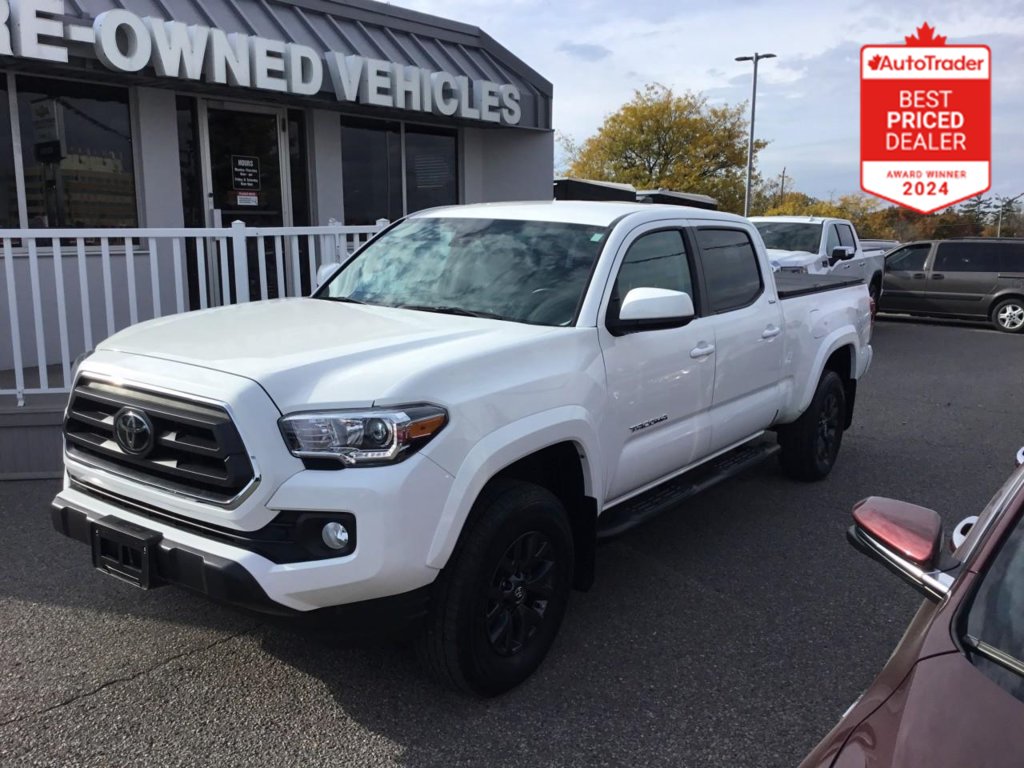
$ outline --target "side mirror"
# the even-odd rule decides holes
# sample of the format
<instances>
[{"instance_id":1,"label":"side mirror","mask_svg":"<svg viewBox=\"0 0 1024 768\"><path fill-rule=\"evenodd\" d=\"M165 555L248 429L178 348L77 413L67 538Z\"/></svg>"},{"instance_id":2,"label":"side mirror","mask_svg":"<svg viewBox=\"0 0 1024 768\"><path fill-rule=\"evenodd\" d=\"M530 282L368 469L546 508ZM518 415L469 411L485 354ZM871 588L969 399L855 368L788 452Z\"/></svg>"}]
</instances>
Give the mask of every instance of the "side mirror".
<instances>
[{"instance_id":1,"label":"side mirror","mask_svg":"<svg viewBox=\"0 0 1024 768\"><path fill-rule=\"evenodd\" d=\"M884 565L931 599L938 601L947 594L954 579L939 569L938 564L941 555L942 525L940 516L933 510L909 503L881 497L869 497L853 507L854 525L848 530L848 537L853 546Z\"/></svg>"},{"instance_id":2,"label":"side mirror","mask_svg":"<svg viewBox=\"0 0 1024 768\"><path fill-rule=\"evenodd\" d=\"M680 327L692 320L695 314L692 298L687 293L665 289L640 287L630 290L622 301L619 311L619 317L615 320L609 319L608 329L617 336L632 332Z\"/></svg>"},{"instance_id":3,"label":"side mirror","mask_svg":"<svg viewBox=\"0 0 1024 768\"><path fill-rule=\"evenodd\" d=\"M316 274L316 289L321 286L333 275L336 270L340 268L341 264L336 262L326 263L320 266Z\"/></svg>"},{"instance_id":4,"label":"side mirror","mask_svg":"<svg viewBox=\"0 0 1024 768\"><path fill-rule=\"evenodd\" d=\"M841 261L852 259L855 253L855 249L848 246L837 246L834 247L830 256L830 264L834 265Z\"/></svg>"}]
</instances>

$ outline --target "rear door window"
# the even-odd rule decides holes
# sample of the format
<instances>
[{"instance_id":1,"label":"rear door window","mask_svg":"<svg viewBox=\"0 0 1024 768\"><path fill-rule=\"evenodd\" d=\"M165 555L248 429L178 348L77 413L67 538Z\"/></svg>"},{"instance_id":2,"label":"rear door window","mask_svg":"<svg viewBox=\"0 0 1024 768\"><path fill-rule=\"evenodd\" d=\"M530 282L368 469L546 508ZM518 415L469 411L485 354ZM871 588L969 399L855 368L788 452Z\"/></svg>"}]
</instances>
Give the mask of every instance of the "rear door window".
<instances>
[{"instance_id":1,"label":"rear door window","mask_svg":"<svg viewBox=\"0 0 1024 768\"><path fill-rule=\"evenodd\" d=\"M924 270L924 266L931 248L931 243L921 243L906 246L890 253L886 259L886 270L891 271L914 271L919 272Z\"/></svg>"},{"instance_id":2,"label":"rear door window","mask_svg":"<svg viewBox=\"0 0 1024 768\"><path fill-rule=\"evenodd\" d=\"M747 232L738 229L710 227L696 229L707 293L707 300L712 312L721 313L747 306L754 302L763 291L763 284L756 251Z\"/></svg>"},{"instance_id":3,"label":"rear door window","mask_svg":"<svg viewBox=\"0 0 1024 768\"><path fill-rule=\"evenodd\" d=\"M1000 244L996 243L968 242L945 242L938 245L935 262L933 268L933 272L1000 272Z\"/></svg>"},{"instance_id":4,"label":"rear door window","mask_svg":"<svg viewBox=\"0 0 1024 768\"><path fill-rule=\"evenodd\" d=\"M1001 243L999 250L999 266L1000 272L1019 273L1024 274L1024 242L1018 243Z\"/></svg>"}]
</instances>

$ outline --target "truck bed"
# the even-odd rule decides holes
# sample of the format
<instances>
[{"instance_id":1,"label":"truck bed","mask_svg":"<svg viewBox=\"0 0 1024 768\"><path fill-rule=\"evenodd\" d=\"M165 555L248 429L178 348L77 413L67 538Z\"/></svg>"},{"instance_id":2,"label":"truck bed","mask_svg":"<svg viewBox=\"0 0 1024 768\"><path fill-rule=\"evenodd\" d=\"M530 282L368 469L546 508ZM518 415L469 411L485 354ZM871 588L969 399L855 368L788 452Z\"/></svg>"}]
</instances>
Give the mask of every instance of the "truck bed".
<instances>
[{"instance_id":1,"label":"truck bed","mask_svg":"<svg viewBox=\"0 0 1024 768\"><path fill-rule=\"evenodd\" d=\"M780 271L774 273L775 281L779 298L784 300L796 297L858 285L864 282L863 276L851 277L831 274L827 275L807 274Z\"/></svg>"}]
</instances>

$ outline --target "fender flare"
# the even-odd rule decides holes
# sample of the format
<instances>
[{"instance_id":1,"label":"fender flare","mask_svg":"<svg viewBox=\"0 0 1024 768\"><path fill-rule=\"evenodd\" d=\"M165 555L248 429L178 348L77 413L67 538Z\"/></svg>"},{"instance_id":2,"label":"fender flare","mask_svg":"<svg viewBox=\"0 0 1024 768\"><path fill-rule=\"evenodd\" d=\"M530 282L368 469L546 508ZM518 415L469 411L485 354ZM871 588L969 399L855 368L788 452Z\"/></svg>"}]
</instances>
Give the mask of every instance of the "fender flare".
<instances>
[{"instance_id":1,"label":"fender flare","mask_svg":"<svg viewBox=\"0 0 1024 768\"><path fill-rule=\"evenodd\" d=\"M573 442L580 448L582 456L585 494L597 498L599 510L604 498L600 469L603 465L596 428L586 410L579 406L565 406L530 415L491 432L473 446L456 473L427 555L427 566L439 569L444 567L453 551L472 507L486 483L503 469L537 451L560 442Z\"/></svg>"},{"instance_id":2,"label":"fender flare","mask_svg":"<svg viewBox=\"0 0 1024 768\"><path fill-rule=\"evenodd\" d=\"M849 325L835 330L824 339L814 360L811 370L813 374L804 385L794 402L794 411L790 415L792 420L798 418L809 406L824 370L826 363L833 353L845 346L850 346L853 350L850 363L851 378L857 380L859 371L858 346L860 340L856 331Z\"/></svg>"}]
</instances>

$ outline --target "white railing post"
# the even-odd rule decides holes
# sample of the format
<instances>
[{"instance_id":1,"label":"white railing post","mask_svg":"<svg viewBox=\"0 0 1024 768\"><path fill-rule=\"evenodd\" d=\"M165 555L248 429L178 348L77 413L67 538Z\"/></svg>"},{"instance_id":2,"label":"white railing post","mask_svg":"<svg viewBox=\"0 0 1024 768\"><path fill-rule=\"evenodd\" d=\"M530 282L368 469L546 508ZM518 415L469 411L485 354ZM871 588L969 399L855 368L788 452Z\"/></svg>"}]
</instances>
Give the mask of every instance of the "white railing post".
<instances>
[{"instance_id":1,"label":"white railing post","mask_svg":"<svg viewBox=\"0 0 1024 768\"><path fill-rule=\"evenodd\" d=\"M232 222L231 231L232 254L234 265L235 291L235 302L240 303L250 301L249 290L248 260L246 236L246 227L244 222L237 220Z\"/></svg>"}]
</instances>

